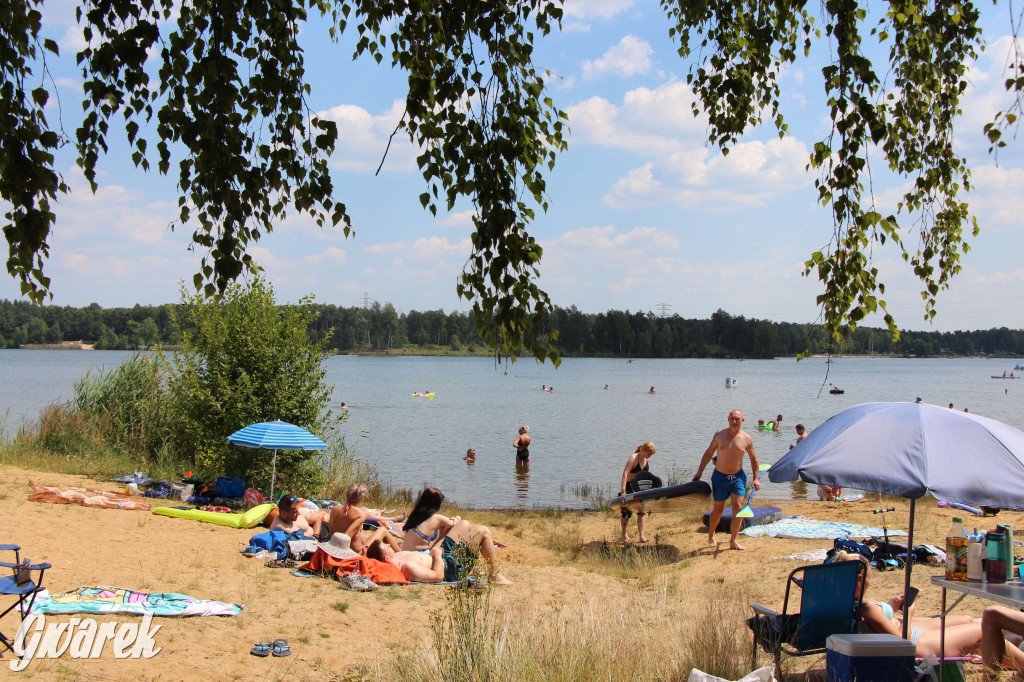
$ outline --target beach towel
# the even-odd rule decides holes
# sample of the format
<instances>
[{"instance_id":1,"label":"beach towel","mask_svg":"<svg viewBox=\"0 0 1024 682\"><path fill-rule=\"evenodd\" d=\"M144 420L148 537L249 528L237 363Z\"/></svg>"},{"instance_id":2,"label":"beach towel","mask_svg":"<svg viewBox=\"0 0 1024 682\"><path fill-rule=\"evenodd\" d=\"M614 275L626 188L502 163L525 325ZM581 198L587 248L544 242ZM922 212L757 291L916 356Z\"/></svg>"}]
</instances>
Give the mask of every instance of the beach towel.
<instances>
[{"instance_id":1,"label":"beach towel","mask_svg":"<svg viewBox=\"0 0 1024 682\"><path fill-rule=\"evenodd\" d=\"M183 617L192 616L234 616L241 612L244 607L240 605L208 600L199 600L182 594L172 593L146 593L125 588L104 586L89 586L52 594L44 590L38 596L32 608L31 613L56 614L83 613L123 613L127 614Z\"/></svg>"},{"instance_id":2,"label":"beach towel","mask_svg":"<svg viewBox=\"0 0 1024 682\"><path fill-rule=\"evenodd\" d=\"M883 534L883 529L864 526L860 525L829 521L821 521L799 516L793 517L784 517L779 521L774 523L748 527L739 532L749 537L811 538L831 539L842 538L864 538ZM888 530L889 536L907 535L904 531L894 530Z\"/></svg>"},{"instance_id":3,"label":"beach towel","mask_svg":"<svg viewBox=\"0 0 1024 682\"><path fill-rule=\"evenodd\" d=\"M362 556L345 559L338 559L329 555L321 549L318 549L308 563L300 567L300 570L319 572L335 572L339 578L348 573L358 573L368 577L377 584L409 584L409 582L397 567L391 564Z\"/></svg>"},{"instance_id":4,"label":"beach towel","mask_svg":"<svg viewBox=\"0 0 1024 682\"><path fill-rule=\"evenodd\" d=\"M29 482L34 492L28 496L28 501L45 502L59 504L67 504L76 503L84 506L114 509L150 510L151 506L140 497L128 495L123 493L73 487L39 485Z\"/></svg>"}]
</instances>

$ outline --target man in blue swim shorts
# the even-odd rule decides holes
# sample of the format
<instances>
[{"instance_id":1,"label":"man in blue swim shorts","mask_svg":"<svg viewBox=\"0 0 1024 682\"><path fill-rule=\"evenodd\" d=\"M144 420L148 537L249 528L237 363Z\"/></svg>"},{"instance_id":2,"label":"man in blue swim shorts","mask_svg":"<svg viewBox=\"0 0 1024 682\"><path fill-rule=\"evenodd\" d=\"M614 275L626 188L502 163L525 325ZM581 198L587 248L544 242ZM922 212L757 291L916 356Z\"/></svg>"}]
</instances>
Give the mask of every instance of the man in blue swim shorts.
<instances>
[{"instance_id":1,"label":"man in blue swim shorts","mask_svg":"<svg viewBox=\"0 0 1024 682\"><path fill-rule=\"evenodd\" d=\"M728 414L728 427L717 432L703 456L693 481L700 480L706 467L716 453L715 468L711 480L714 504L709 523L709 546L717 550L715 532L724 510L726 500L730 501L733 514L731 525L730 549L738 550L746 549L737 542L741 521L736 515L743 507L747 489L747 478L743 468L744 454L749 454L752 470L751 486L755 491L760 488L759 473L759 463L752 439L741 427L744 420L743 413L736 408Z\"/></svg>"}]
</instances>

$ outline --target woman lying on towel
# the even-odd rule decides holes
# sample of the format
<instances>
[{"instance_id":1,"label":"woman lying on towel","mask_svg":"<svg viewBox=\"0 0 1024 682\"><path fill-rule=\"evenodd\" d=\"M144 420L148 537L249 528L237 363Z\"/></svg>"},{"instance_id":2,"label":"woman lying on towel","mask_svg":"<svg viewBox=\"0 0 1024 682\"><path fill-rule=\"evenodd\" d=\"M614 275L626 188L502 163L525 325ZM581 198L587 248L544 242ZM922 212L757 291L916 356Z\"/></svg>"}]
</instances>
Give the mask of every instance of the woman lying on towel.
<instances>
[{"instance_id":1,"label":"woman lying on towel","mask_svg":"<svg viewBox=\"0 0 1024 682\"><path fill-rule=\"evenodd\" d=\"M858 583L858 593L863 597L862 621L867 630L902 637L902 618L903 596L894 597L885 603L862 596L870 582L871 568L867 558L859 554L842 551L835 556L835 561L860 560L868 565L867 578ZM965 615L950 615L946 617L945 640L945 653L947 658L980 653L982 634L981 621ZM916 657L923 658L929 654L939 655L940 646L941 622L939 618L914 618L913 613L915 608L910 606L911 619L909 638L916 646ZM1024 653L1015 646L1007 645L1005 665L1016 668L1024 665Z\"/></svg>"},{"instance_id":2,"label":"woman lying on towel","mask_svg":"<svg viewBox=\"0 0 1024 682\"><path fill-rule=\"evenodd\" d=\"M446 497L436 488L425 488L403 527L405 534L401 549L405 551L419 551L428 550L446 537L457 543L463 542L472 546L477 546L481 555L486 559L490 567L490 580L497 585L509 585L513 583L498 572L496 568L496 551L490 529L482 525L473 525L457 516L451 518L437 513Z\"/></svg>"},{"instance_id":3,"label":"woman lying on towel","mask_svg":"<svg viewBox=\"0 0 1024 682\"><path fill-rule=\"evenodd\" d=\"M346 491L346 504L330 509L329 524L331 533L346 533L351 539L351 550L361 553L365 553L365 548L375 540L381 540L397 551L401 549L399 541L391 535L385 526L372 531L362 531L363 525L368 520L368 513L360 507L367 497L367 491L364 485L354 484L348 487Z\"/></svg>"}]
</instances>

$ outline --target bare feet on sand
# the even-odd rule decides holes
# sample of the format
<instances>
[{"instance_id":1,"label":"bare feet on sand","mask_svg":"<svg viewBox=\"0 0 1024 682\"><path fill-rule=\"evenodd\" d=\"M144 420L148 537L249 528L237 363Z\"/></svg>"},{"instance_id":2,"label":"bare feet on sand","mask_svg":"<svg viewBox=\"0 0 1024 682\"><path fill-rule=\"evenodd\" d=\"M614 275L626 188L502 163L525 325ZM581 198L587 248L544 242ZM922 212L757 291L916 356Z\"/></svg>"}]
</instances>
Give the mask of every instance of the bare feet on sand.
<instances>
[{"instance_id":1,"label":"bare feet on sand","mask_svg":"<svg viewBox=\"0 0 1024 682\"><path fill-rule=\"evenodd\" d=\"M648 543L649 541L649 539L645 537L641 536L639 539L639 542L642 543Z\"/></svg>"},{"instance_id":2,"label":"bare feet on sand","mask_svg":"<svg viewBox=\"0 0 1024 682\"><path fill-rule=\"evenodd\" d=\"M709 539L708 543L709 547L713 550L717 550L718 546L718 544L716 540L712 535Z\"/></svg>"},{"instance_id":3,"label":"bare feet on sand","mask_svg":"<svg viewBox=\"0 0 1024 682\"><path fill-rule=\"evenodd\" d=\"M497 585L504 586L510 586L514 584L513 582L505 577L499 573L494 576L493 583Z\"/></svg>"},{"instance_id":4,"label":"bare feet on sand","mask_svg":"<svg viewBox=\"0 0 1024 682\"><path fill-rule=\"evenodd\" d=\"M734 540L730 542L730 549L737 550L745 550L745 547L744 547Z\"/></svg>"},{"instance_id":5,"label":"bare feet on sand","mask_svg":"<svg viewBox=\"0 0 1024 682\"><path fill-rule=\"evenodd\" d=\"M627 535L623 535L621 538L620 542L623 544L630 544L632 543L632 539Z\"/></svg>"}]
</instances>

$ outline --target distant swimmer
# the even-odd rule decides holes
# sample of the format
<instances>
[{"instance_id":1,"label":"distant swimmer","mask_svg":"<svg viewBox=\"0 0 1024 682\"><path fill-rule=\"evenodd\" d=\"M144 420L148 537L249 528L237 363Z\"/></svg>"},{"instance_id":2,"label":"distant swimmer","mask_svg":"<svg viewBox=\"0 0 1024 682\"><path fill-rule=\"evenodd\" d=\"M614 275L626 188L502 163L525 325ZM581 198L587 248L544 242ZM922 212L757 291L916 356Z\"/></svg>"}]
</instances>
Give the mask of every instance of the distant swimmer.
<instances>
[{"instance_id":1,"label":"distant swimmer","mask_svg":"<svg viewBox=\"0 0 1024 682\"><path fill-rule=\"evenodd\" d=\"M608 390L608 384L605 384L604 386L604 390Z\"/></svg>"},{"instance_id":2,"label":"distant swimmer","mask_svg":"<svg viewBox=\"0 0 1024 682\"><path fill-rule=\"evenodd\" d=\"M343 400L340 405L340 409L345 410L349 409L349 407Z\"/></svg>"},{"instance_id":3,"label":"distant swimmer","mask_svg":"<svg viewBox=\"0 0 1024 682\"><path fill-rule=\"evenodd\" d=\"M521 426L518 431L518 435L513 444L516 450L517 464L526 465L530 464L530 455L529 446L531 442L531 437L527 435L529 430L529 426Z\"/></svg>"},{"instance_id":4,"label":"distant swimmer","mask_svg":"<svg viewBox=\"0 0 1024 682\"><path fill-rule=\"evenodd\" d=\"M547 389L546 385L542 384L542 391L546 391Z\"/></svg>"},{"instance_id":5,"label":"distant swimmer","mask_svg":"<svg viewBox=\"0 0 1024 682\"><path fill-rule=\"evenodd\" d=\"M649 390L649 394L655 394L655 390L654 386L651 386Z\"/></svg>"},{"instance_id":6,"label":"distant swimmer","mask_svg":"<svg viewBox=\"0 0 1024 682\"><path fill-rule=\"evenodd\" d=\"M774 432L780 432L780 424L783 419L783 415L779 414L776 419L773 425L772 430Z\"/></svg>"},{"instance_id":7,"label":"distant swimmer","mask_svg":"<svg viewBox=\"0 0 1024 682\"><path fill-rule=\"evenodd\" d=\"M474 463L476 458L475 448L468 448L466 455L463 459L470 463Z\"/></svg>"},{"instance_id":8,"label":"distant swimmer","mask_svg":"<svg viewBox=\"0 0 1024 682\"><path fill-rule=\"evenodd\" d=\"M553 385L552 387L548 387L547 392L551 393L554 392Z\"/></svg>"}]
</instances>

